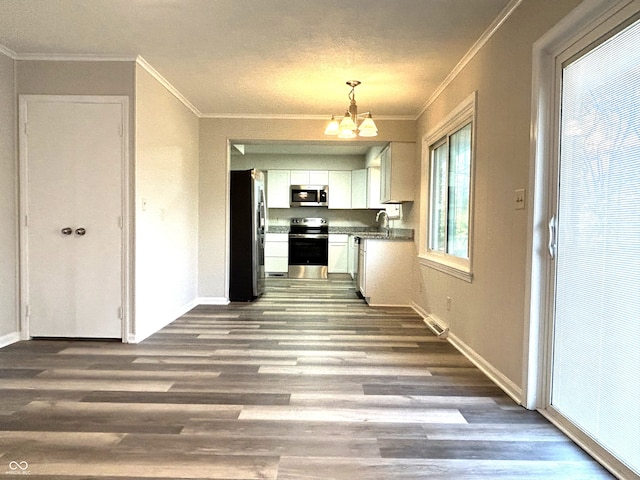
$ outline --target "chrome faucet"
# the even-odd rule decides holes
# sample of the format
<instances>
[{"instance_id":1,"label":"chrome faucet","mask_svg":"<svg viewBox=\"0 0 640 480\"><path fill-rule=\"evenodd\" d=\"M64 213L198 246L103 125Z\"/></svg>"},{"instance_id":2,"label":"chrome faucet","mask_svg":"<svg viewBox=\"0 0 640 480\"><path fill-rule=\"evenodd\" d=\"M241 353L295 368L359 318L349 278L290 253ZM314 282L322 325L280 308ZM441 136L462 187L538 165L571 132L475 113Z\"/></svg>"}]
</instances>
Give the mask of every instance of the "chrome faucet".
<instances>
[{"instance_id":1,"label":"chrome faucet","mask_svg":"<svg viewBox=\"0 0 640 480\"><path fill-rule=\"evenodd\" d=\"M389 218L387 213L385 210L381 210L377 212L376 217L376 222L380 223L380 225L379 229L388 234L389 232ZM380 221L380 217L382 217L382 221L380 222Z\"/></svg>"}]
</instances>

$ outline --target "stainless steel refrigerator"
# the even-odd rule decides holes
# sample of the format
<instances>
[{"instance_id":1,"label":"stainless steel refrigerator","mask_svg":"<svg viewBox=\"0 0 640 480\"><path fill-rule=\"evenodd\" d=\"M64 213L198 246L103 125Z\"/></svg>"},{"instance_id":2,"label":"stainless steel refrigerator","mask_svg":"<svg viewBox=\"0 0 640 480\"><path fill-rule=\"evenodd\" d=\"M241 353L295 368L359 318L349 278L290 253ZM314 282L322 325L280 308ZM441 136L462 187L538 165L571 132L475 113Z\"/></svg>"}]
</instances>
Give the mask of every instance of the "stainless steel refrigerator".
<instances>
[{"instance_id":1,"label":"stainless steel refrigerator","mask_svg":"<svg viewBox=\"0 0 640 480\"><path fill-rule=\"evenodd\" d=\"M251 301L263 294L265 273L264 264L264 243L266 223L266 210L264 188L264 172L255 170L230 171L230 254L231 260L229 297L231 301Z\"/></svg>"}]
</instances>

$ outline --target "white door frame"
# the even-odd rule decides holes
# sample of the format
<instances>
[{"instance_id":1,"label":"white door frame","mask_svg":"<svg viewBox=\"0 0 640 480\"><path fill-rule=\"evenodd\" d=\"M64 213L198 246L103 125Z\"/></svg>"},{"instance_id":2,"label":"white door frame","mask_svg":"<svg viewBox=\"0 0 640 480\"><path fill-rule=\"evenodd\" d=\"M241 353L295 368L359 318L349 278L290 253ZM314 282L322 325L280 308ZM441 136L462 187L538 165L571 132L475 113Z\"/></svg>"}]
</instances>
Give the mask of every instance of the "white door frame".
<instances>
[{"instance_id":1,"label":"white door frame","mask_svg":"<svg viewBox=\"0 0 640 480\"><path fill-rule=\"evenodd\" d=\"M20 339L25 340L30 339L30 331L28 307L29 303L29 254L27 246L27 206L28 172L27 160L28 130L28 104L37 102L111 104L121 105L122 113L122 157L121 192L122 218L121 241L122 263L121 267L122 277L121 281L122 290L121 335L123 343L129 342L131 327L131 252L129 239L131 234L130 223L131 218L130 199L130 165L129 100L127 96L50 95L26 95L19 95L19 190L20 256L19 260L20 282Z\"/></svg>"},{"instance_id":2,"label":"white door frame","mask_svg":"<svg viewBox=\"0 0 640 480\"><path fill-rule=\"evenodd\" d=\"M613 30L627 19L640 12L640 0L586 0L533 45L533 58L530 183L531 205L528 221L527 270L523 374L523 404L526 408L539 411L616 475L626 468L605 454L597 444L579 433L558 424L546 409L550 402L551 358L552 348L553 290L555 269L548 250L549 236L549 220L555 213L557 189L557 162L561 78L558 59L568 48L585 48L602 36L604 32Z\"/></svg>"}]
</instances>

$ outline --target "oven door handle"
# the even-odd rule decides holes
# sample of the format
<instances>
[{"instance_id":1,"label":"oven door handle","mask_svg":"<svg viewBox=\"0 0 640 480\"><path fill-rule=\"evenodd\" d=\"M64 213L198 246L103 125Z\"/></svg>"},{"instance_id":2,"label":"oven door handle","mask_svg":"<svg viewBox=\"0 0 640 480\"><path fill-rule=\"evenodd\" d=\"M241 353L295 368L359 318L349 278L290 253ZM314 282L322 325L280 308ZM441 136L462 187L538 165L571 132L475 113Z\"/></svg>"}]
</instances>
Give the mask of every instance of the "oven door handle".
<instances>
[{"instance_id":1,"label":"oven door handle","mask_svg":"<svg viewBox=\"0 0 640 480\"><path fill-rule=\"evenodd\" d=\"M289 238L294 238L294 239L298 238L317 239L328 239L328 234L289 234Z\"/></svg>"}]
</instances>

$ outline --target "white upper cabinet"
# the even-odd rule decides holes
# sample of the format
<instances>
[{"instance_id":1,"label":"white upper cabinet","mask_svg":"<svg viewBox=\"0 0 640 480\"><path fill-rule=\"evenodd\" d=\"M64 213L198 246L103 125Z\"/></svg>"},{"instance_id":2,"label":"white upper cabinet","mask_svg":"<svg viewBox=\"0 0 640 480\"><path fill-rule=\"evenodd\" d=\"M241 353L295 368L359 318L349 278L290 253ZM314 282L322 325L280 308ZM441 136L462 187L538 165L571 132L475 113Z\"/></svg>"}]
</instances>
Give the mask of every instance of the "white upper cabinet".
<instances>
[{"instance_id":1,"label":"white upper cabinet","mask_svg":"<svg viewBox=\"0 0 640 480\"><path fill-rule=\"evenodd\" d=\"M309 178L309 170L290 170L290 185L310 185Z\"/></svg>"},{"instance_id":2,"label":"white upper cabinet","mask_svg":"<svg viewBox=\"0 0 640 480\"><path fill-rule=\"evenodd\" d=\"M351 209L351 171L346 170L344 171L329 171L329 179L328 204L328 208L333 209Z\"/></svg>"},{"instance_id":3,"label":"white upper cabinet","mask_svg":"<svg viewBox=\"0 0 640 480\"><path fill-rule=\"evenodd\" d=\"M380 167L370 167L366 169L367 171L367 208L372 209L383 209L384 207L380 200L381 196L381 182Z\"/></svg>"},{"instance_id":4,"label":"white upper cabinet","mask_svg":"<svg viewBox=\"0 0 640 480\"><path fill-rule=\"evenodd\" d=\"M367 169L360 169L351 171L351 209L367 209Z\"/></svg>"},{"instance_id":5,"label":"white upper cabinet","mask_svg":"<svg viewBox=\"0 0 640 480\"><path fill-rule=\"evenodd\" d=\"M267 173L267 208L290 208L290 203L289 195L290 191L290 170L269 170Z\"/></svg>"},{"instance_id":6,"label":"white upper cabinet","mask_svg":"<svg viewBox=\"0 0 640 480\"><path fill-rule=\"evenodd\" d=\"M290 175L290 185L326 185L329 183L328 176L328 171L322 171L296 170L291 170Z\"/></svg>"},{"instance_id":7,"label":"white upper cabinet","mask_svg":"<svg viewBox=\"0 0 640 480\"><path fill-rule=\"evenodd\" d=\"M329 171L309 171L309 185L329 185Z\"/></svg>"},{"instance_id":8,"label":"white upper cabinet","mask_svg":"<svg viewBox=\"0 0 640 480\"><path fill-rule=\"evenodd\" d=\"M380 199L382 203L396 203L414 200L414 182L415 148L415 143L411 142L391 142L381 153L380 159L381 163Z\"/></svg>"},{"instance_id":9,"label":"white upper cabinet","mask_svg":"<svg viewBox=\"0 0 640 480\"><path fill-rule=\"evenodd\" d=\"M380 169L376 167L371 167L366 169L326 171L302 170L269 170L267 174L267 208L290 208L290 185L329 185L328 200L328 209L374 209L385 208L380 202Z\"/></svg>"}]
</instances>

